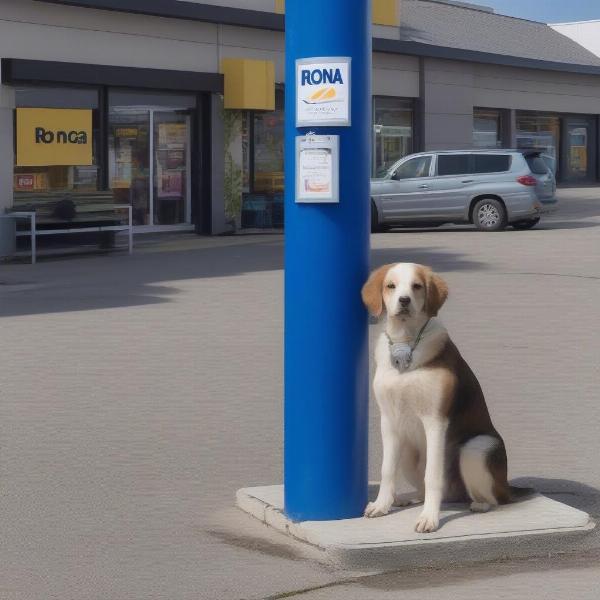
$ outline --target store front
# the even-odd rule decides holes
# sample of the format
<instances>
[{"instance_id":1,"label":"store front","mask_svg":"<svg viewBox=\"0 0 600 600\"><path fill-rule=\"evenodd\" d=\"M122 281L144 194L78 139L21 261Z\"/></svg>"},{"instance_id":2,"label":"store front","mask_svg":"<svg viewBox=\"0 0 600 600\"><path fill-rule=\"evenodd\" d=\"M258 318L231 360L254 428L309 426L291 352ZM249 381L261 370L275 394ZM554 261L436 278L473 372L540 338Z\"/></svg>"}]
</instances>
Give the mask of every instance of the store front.
<instances>
[{"instance_id":1,"label":"store front","mask_svg":"<svg viewBox=\"0 0 600 600\"><path fill-rule=\"evenodd\" d=\"M531 111L515 111L514 125L515 129L516 147L520 149L535 149L540 151L545 162L554 172L559 182L567 184L592 184L598 181L597 146L598 117L590 115L573 115L558 113L546 113ZM499 148L511 146L508 128L510 111L501 109L473 108L473 146L477 148Z\"/></svg>"},{"instance_id":2,"label":"store front","mask_svg":"<svg viewBox=\"0 0 600 600\"><path fill-rule=\"evenodd\" d=\"M3 82L13 84L15 94L15 151L13 209L35 210L41 225L55 225L65 221L94 222L94 208L101 204L105 217L107 204L131 205L135 231L192 230L210 232L210 187L211 173L210 147L211 89L222 92L222 76L217 74L194 74L170 72L175 87L185 87L180 91L150 89L162 73L148 69L129 69L87 65L91 68L82 72L82 84L39 81L21 81L14 76L22 62L34 63L33 68L44 77L43 61L16 61L3 70ZM56 79L73 78L71 71L80 65L49 63L57 66ZM119 82L126 80L141 87L110 86L111 80ZM86 85L86 79L104 79L108 85ZM74 118L90 125L73 129L69 124ZM43 124L50 118L60 125L54 128ZM80 133L78 141L67 136Z\"/></svg>"},{"instance_id":3,"label":"store front","mask_svg":"<svg viewBox=\"0 0 600 600\"><path fill-rule=\"evenodd\" d=\"M516 111L517 148L535 148L541 151L545 160L549 164L556 174L558 181L570 184L583 184L596 182L598 174L596 157L597 153L597 117L584 115L572 115L541 113L525 111Z\"/></svg>"}]
</instances>

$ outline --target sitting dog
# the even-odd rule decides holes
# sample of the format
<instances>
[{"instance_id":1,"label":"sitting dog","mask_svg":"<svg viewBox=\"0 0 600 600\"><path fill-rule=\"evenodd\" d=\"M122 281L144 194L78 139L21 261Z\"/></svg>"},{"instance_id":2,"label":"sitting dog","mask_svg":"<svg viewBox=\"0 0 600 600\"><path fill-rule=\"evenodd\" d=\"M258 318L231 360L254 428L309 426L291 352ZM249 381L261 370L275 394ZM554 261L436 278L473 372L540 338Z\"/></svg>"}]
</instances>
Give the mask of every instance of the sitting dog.
<instances>
[{"instance_id":1,"label":"sitting dog","mask_svg":"<svg viewBox=\"0 0 600 600\"><path fill-rule=\"evenodd\" d=\"M372 315L379 317L385 308L388 321L375 346L376 371L373 384L374 394L380 410L383 453L380 488L376 500L367 505L364 516L375 517L387 514L394 503L400 504L395 496L397 475L399 470L417 491L416 501L424 501L423 509L416 523L415 530L420 533L435 531L438 527L441 503L471 501L471 510L483 512L530 491L510 487L507 480L507 459L504 442L492 423L478 380L451 340L445 327L435 318L448 297L448 287L442 278L427 267L415 264L400 263L382 266L371 274L362 291L362 299Z\"/></svg>"}]
</instances>

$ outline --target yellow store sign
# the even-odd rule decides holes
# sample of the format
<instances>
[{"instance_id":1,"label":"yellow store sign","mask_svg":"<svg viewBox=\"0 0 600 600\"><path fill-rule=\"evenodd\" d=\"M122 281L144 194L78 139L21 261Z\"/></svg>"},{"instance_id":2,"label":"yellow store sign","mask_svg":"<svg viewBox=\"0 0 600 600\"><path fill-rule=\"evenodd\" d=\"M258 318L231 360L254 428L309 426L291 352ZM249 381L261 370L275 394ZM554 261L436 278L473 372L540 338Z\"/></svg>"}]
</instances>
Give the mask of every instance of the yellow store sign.
<instances>
[{"instance_id":1,"label":"yellow store sign","mask_svg":"<svg viewBox=\"0 0 600 600\"><path fill-rule=\"evenodd\" d=\"M53 109L17 108L16 127L17 132L16 165L21 166L86 165L92 165L92 110L82 109Z\"/></svg>"}]
</instances>

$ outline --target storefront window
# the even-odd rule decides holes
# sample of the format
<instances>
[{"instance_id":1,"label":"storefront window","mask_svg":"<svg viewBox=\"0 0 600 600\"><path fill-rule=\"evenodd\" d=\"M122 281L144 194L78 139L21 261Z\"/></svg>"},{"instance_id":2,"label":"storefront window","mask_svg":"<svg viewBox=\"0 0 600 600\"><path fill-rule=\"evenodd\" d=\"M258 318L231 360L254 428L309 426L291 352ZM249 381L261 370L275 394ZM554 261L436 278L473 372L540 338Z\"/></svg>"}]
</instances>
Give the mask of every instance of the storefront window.
<instances>
[{"instance_id":1,"label":"storefront window","mask_svg":"<svg viewBox=\"0 0 600 600\"><path fill-rule=\"evenodd\" d=\"M276 110L271 112L253 111L245 112L242 117L241 131L242 191L241 227L248 229L278 229L283 227L284 203L284 99L283 92L278 90L276 94Z\"/></svg>"},{"instance_id":2,"label":"storefront window","mask_svg":"<svg viewBox=\"0 0 600 600\"><path fill-rule=\"evenodd\" d=\"M274 112L254 112L254 184L253 188L255 192L282 192L284 185L284 114L282 106L278 106Z\"/></svg>"},{"instance_id":3,"label":"storefront window","mask_svg":"<svg viewBox=\"0 0 600 600\"><path fill-rule=\"evenodd\" d=\"M414 109L412 100L388 97L374 97L373 118L373 165L372 170L374 176L385 173L395 162L413 151L413 131Z\"/></svg>"},{"instance_id":4,"label":"storefront window","mask_svg":"<svg viewBox=\"0 0 600 600\"><path fill-rule=\"evenodd\" d=\"M538 149L542 152L544 160L556 173L559 167L560 119L558 116L532 112L518 111L516 115L517 139L517 147L520 149Z\"/></svg>"},{"instance_id":5,"label":"storefront window","mask_svg":"<svg viewBox=\"0 0 600 600\"><path fill-rule=\"evenodd\" d=\"M36 141L40 147L55 152L58 158L60 152L77 143L76 137L78 132L73 133L68 126L56 131L45 125L43 109L57 109L50 118L55 118L64 112L65 118L60 121L68 124L72 109L91 110L91 135L92 155L91 164L42 164L22 151L17 153L20 163L14 166L14 186L15 206L31 205L35 209L47 206L51 212L53 204L67 196L95 192L99 189L98 146L100 117L98 109L98 90L89 89L29 86L16 88L16 109L40 109L40 128L36 127L40 137ZM86 145L90 142L86 135ZM21 124L17 118L17 127Z\"/></svg>"},{"instance_id":6,"label":"storefront window","mask_svg":"<svg viewBox=\"0 0 600 600\"><path fill-rule=\"evenodd\" d=\"M502 148L502 125L501 112L496 109L475 108L473 119L473 144L475 148Z\"/></svg>"}]
</instances>

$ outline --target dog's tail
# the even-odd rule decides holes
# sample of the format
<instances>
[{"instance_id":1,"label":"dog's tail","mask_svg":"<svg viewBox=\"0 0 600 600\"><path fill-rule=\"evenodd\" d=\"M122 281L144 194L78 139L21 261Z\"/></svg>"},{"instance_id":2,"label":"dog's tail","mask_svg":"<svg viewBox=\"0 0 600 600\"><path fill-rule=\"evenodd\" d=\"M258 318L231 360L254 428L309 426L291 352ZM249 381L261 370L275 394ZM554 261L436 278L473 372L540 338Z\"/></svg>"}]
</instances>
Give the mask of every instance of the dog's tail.
<instances>
[{"instance_id":1,"label":"dog's tail","mask_svg":"<svg viewBox=\"0 0 600 600\"><path fill-rule=\"evenodd\" d=\"M517 502L536 494L536 490L534 488L526 487L521 487L509 485L510 501L513 502Z\"/></svg>"}]
</instances>

